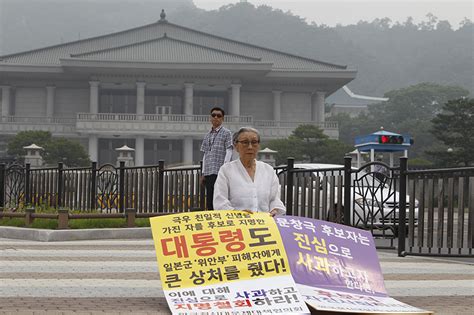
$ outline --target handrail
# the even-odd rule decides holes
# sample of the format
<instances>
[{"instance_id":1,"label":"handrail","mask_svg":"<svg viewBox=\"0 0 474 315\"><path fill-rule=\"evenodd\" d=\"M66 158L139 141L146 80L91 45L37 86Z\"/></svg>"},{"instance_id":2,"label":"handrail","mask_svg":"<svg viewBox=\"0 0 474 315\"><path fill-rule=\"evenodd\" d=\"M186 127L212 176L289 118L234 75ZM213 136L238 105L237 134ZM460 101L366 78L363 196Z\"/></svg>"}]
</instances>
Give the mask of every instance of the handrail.
<instances>
[{"instance_id":1,"label":"handrail","mask_svg":"<svg viewBox=\"0 0 474 315\"><path fill-rule=\"evenodd\" d=\"M3 123L26 123L31 124L29 123L40 124L69 124L73 125L76 121L76 117L47 117L43 116L39 117L39 116L34 117L28 116L2 116L0 120Z\"/></svg>"},{"instance_id":2,"label":"handrail","mask_svg":"<svg viewBox=\"0 0 474 315\"><path fill-rule=\"evenodd\" d=\"M119 113L77 113L75 117L59 117L31 116L1 116L0 121L3 123L23 123L46 124L74 124L78 121L94 120L103 121L154 121L185 122L201 122L206 123L210 120L208 115L163 114L141 114ZM258 127L294 128L300 125L305 124L315 125L327 129L338 128L338 123L331 121L319 122L295 121L254 120L252 116L225 116L225 123L244 123Z\"/></svg>"},{"instance_id":3,"label":"handrail","mask_svg":"<svg viewBox=\"0 0 474 315\"><path fill-rule=\"evenodd\" d=\"M446 173L451 173L453 172L453 168L446 168L442 169L435 169L415 170L407 170L406 173L407 175L422 174L427 174ZM461 168L455 168L456 173L457 172L474 172L474 167L463 167Z\"/></svg>"},{"instance_id":4,"label":"handrail","mask_svg":"<svg viewBox=\"0 0 474 315\"><path fill-rule=\"evenodd\" d=\"M174 114L144 114L122 113L77 113L77 120L80 121L90 120L107 121L144 121L177 122L184 122L182 123L195 122L206 123L210 120L208 115L196 115ZM258 127L295 128L300 125L305 124L315 125L324 129L338 129L338 123L333 121L320 122L296 121L285 121L263 120L254 120L252 116L225 116L224 121L227 123L244 123Z\"/></svg>"},{"instance_id":5,"label":"handrail","mask_svg":"<svg viewBox=\"0 0 474 315\"><path fill-rule=\"evenodd\" d=\"M201 122L205 123L209 122L209 115L196 115L174 114L140 114L118 113L77 113L77 120L80 121L88 120L111 121L158 121L162 122L166 121L171 122L180 122L184 123L191 122ZM243 123L252 124L253 119L252 116L225 116L225 122L230 123Z\"/></svg>"},{"instance_id":6,"label":"handrail","mask_svg":"<svg viewBox=\"0 0 474 315\"><path fill-rule=\"evenodd\" d=\"M333 121L318 122L306 121L284 121L264 120L255 120L253 124L257 127L269 127L290 128L294 128L299 126L300 125L312 125L317 126L321 128L327 129L338 128L338 123Z\"/></svg>"}]
</instances>

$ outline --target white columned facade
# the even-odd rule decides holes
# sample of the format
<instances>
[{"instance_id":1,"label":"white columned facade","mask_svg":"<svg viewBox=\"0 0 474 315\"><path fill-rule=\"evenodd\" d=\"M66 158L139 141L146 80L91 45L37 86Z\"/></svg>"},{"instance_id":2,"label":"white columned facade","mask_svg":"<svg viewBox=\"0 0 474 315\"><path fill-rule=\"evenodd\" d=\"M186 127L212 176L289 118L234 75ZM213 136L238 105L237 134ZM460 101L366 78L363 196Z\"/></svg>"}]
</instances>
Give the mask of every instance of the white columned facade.
<instances>
[{"instance_id":1,"label":"white columned facade","mask_svg":"<svg viewBox=\"0 0 474 315\"><path fill-rule=\"evenodd\" d=\"M231 102L230 115L233 116L240 116L240 92L241 84L231 84Z\"/></svg>"},{"instance_id":2,"label":"white columned facade","mask_svg":"<svg viewBox=\"0 0 474 315\"><path fill-rule=\"evenodd\" d=\"M314 93L312 97L311 120L315 122L323 123L325 120L325 109L324 105L325 101L325 92L318 91Z\"/></svg>"},{"instance_id":3,"label":"white columned facade","mask_svg":"<svg viewBox=\"0 0 474 315\"><path fill-rule=\"evenodd\" d=\"M100 82L98 81L89 81L90 87L90 113L95 114L97 114L99 109L99 88Z\"/></svg>"},{"instance_id":4,"label":"white columned facade","mask_svg":"<svg viewBox=\"0 0 474 315\"><path fill-rule=\"evenodd\" d=\"M143 115L145 110L145 89L146 83L144 82L139 81L137 82L136 83L137 94L136 105L137 105L136 110L137 115Z\"/></svg>"},{"instance_id":5,"label":"white columned facade","mask_svg":"<svg viewBox=\"0 0 474 315\"><path fill-rule=\"evenodd\" d=\"M89 135L88 142L88 147L89 157L92 162L98 162L98 139L97 135Z\"/></svg>"},{"instance_id":6,"label":"white columned facade","mask_svg":"<svg viewBox=\"0 0 474 315\"><path fill-rule=\"evenodd\" d=\"M186 165L191 165L193 162L193 139L188 137L185 137L183 140L183 163Z\"/></svg>"},{"instance_id":7,"label":"white columned facade","mask_svg":"<svg viewBox=\"0 0 474 315\"><path fill-rule=\"evenodd\" d=\"M2 95L1 112L1 116L5 117L10 115L10 99L11 87L7 85L3 85L5 86L1 86L2 90Z\"/></svg>"},{"instance_id":8,"label":"white columned facade","mask_svg":"<svg viewBox=\"0 0 474 315\"><path fill-rule=\"evenodd\" d=\"M277 122L280 122L281 120L281 96L282 92L278 90L274 90L273 92L272 90L273 96L273 120Z\"/></svg>"},{"instance_id":9,"label":"white columned facade","mask_svg":"<svg viewBox=\"0 0 474 315\"><path fill-rule=\"evenodd\" d=\"M54 115L55 95L55 91L56 87L54 86L46 86L46 117L53 117Z\"/></svg>"},{"instance_id":10,"label":"white columned facade","mask_svg":"<svg viewBox=\"0 0 474 315\"><path fill-rule=\"evenodd\" d=\"M135 140L135 165L138 166L143 166L144 164L144 137L142 136L137 136Z\"/></svg>"},{"instance_id":11,"label":"white columned facade","mask_svg":"<svg viewBox=\"0 0 474 315\"><path fill-rule=\"evenodd\" d=\"M194 88L194 84L192 83L185 83L184 86L184 114L187 115L193 115L193 100Z\"/></svg>"}]
</instances>

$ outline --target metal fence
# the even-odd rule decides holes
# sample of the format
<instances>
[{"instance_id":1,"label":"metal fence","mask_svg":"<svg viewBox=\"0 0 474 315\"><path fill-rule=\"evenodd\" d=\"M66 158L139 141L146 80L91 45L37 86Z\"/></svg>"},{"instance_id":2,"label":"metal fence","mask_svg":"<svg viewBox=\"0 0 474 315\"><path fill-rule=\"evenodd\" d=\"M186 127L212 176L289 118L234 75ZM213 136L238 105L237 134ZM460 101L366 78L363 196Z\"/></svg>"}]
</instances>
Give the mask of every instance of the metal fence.
<instances>
[{"instance_id":1,"label":"metal fence","mask_svg":"<svg viewBox=\"0 0 474 315\"><path fill-rule=\"evenodd\" d=\"M402 210L402 214L407 216L407 240L400 239L399 246L399 251L409 255L464 256L473 256L474 238L474 167L447 169L416 170L406 170L406 160L400 165L404 168L400 180L407 184L401 186L401 196L405 191L408 198L417 202L405 203L400 202L401 208L408 210L406 215Z\"/></svg>"},{"instance_id":2,"label":"metal fence","mask_svg":"<svg viewBox=\"0 0 474 315\"><path fill-rule=\"evenodd\" d=\"M295 166L293 159L288 159L287 165L275 168L280 180L281 197L286 205L288 214L336 222L370 230L375 237L388 242L384 247L397 248L399 255L426 255L473 256L474 234L474 168L433 169L425 170L407 170L407 158L400 158L400 167L391 167L381 162L372 162L357 169L351 168L351 159L347 157L344 166L327 168L323 165L313 168ZM50 207L74 210L80 212L97 212L111 214L125 213L125 209L132 209L144 216L159 213L179 212L205 209L204 189L200 184L201 166L174 168L166 168L163 160L156 166L125 167L123 163L118 167L108 164L97 167L97 163L85 168L64 168L60 162L55 168L30 169L29 165L0 165L0 210L12 212L21 207Z\"/></svg>"},{"instance_id":3,"label":"metal fence","mask_svg":"<svg viewBox=\"0 0 474 315\"><path fill-rule=\"evenodd\" d=\"M400 255L426 255L472 257L474 241L474 168L462 168L419 170L407 170L407 158L400 158L400 167L393 167L381 162L374 162L363 165L360 169L351 168L351 160L349 156L345 161L344 167L329 168L315 164L315 168L308 168L308 164L303 168L294 165L293 160L289 159L286 167L281 167L276 170L280 180L282 200L286 202L287 214L342 223L371 231L375 238L385 241L381 247L396 248Z\"/></svg>"},{"instance_id":4,"label":"metal fence","mask_svg":"<svg viewBox=\"0 0 474 315\"><path fill-rule=\"evenodd\" d=\"M64 208L77 211L98 211L104 213L123 213L126 208L133 208L139 213L161 213L185 211L205 208L204 191L199 183L201 171L201 166L181 168L165 168L164 161L160 161L157 166L125 167L123 163L118 167L108 164L97 167L96 161L92 163L91 167L77 168L64 168L61 162L54 168L45 168L31 169L30 166L12 165L8 167L0 164L0 208L14 211L25 206L32 207L41 207Z\"/></svg>"}]
</instances>

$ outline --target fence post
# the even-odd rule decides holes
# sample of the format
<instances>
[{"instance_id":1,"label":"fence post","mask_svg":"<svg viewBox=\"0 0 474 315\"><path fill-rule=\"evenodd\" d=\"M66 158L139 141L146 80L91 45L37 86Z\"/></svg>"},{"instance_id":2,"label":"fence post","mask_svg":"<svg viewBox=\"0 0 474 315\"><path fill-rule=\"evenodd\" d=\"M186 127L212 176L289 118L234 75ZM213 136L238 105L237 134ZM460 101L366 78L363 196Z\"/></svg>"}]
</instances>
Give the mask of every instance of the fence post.
<instances>
[{"instance_id":1,"label":"fence post","mask_svg":"<svg viewBox=\"0 0 474 315\"><path fill-rule=\"evenodd\" d=\"M124 193L125 189L125 161L120 161L119 174L119 210L122 214L124 211L124 201L125 197Z\"/></svg>"},{"instance_id":2,"label":"fence post","mask_svg":"<svg viewBox=\"0 0 474 315\"><path fill-rule=\"evenodd\" d=\"M400 157L400 180L399 203L398 229L398 256L402 257L405 256L405 249L406 241L405 237L406 233L406 205L407 183L407 157Z\"/></svg>"},{"instance_id":3,"label":"fence post","mask_svg":"<svg viewBox=\"0 0 474 315\"><path fill-rule=\"evenodd\" d=\"M158 176L159 183L158 198L158 212L163 212L164 196L164 160L159 160L158 165L159 178Z\"/></svg>"},{"instance_id":4,"label":"fence post","mask_svg":"<svg viewBox=\"0 0 474 315\"><path fill-rule=\"evenodd\" d=\"M26 208L25 211L25 225L28 227L30 227L32 224L34 220L34 217L32 215L35 211L35 209L33 208Z\"/></svg>"},{"instance_id":5,"label":"fence post","mask_svg":"<svg viewBox=\"0 0 474 315\"><path fill-rule=\"evenodd\" d=\"M0 163L0 212L4 211L5 203L5 194L6 176L6 165L2 163L1 165Z\"/></svg>"},{"instance_id":6,"label":"fence post","mask_svg":"<svg viewBox=\"0 0 474 315\"><path fill-rule=\"evenodd\" d=\"M58 209L59 208L62 206L63 185L62 187L63 181L63 164L62 162L58 162L58 168L57 187L57 201L56 205Z\"/></svg>"},{"instance_id":7,"label":"fence post","mask_svg":"<svg viewBox=\"0 0 474 315\"><path fill-rule=\"evenodd\" d=\"M294 158L292 157L288 157L287 162L287 177L286 186L287 184L286 191L286 201L287 215L293 215L293 175L292 171L294 168Z\"/></svg>"},{"instance_id":8,"label":"fence post","mask_svg":"<svg viewBox=\"0 0 474 315\"><path fill-rule=\"evenodd\" d=\"M351 226L351 185L352 187L351 178L351 162L352 158L349 156L345 156L344 159L344 204L343 202L344 209L343 207L344 215L344 221L343 223L348 226Z\"/></svg>"},{"instance_id":9,"label":"fence post","mask_svg":"<svg viewBox=\"0 0 474 315\"><path fill-rule=\"evenodd\" d=\"M68 229L69 213L67 209L58 209L58 229Z\"/></svg>"},{"instance_id":10,"label":"fence post","mask_svg":"<svg viewBox=\"0 0 474 315\"><path fill-rule=\"evenodd\" d=\"M127 208L126 210L125 208L125 213L127 225L127 227L135 227L136 210L133 208Z\"/></svg>"},{"instance_id":11,"label":"fence post","mask_svg":"<svg viewBox=\"0 0 474 315\"><path fill-rule=\"evenodd\" d=\"M96 190L97 182L96 184L97 178L97 162L92 162L91 165L91 177L90 196L90 210L92 210L96 209Z\"/></svg>"},{"instance_id":12,"label":"fence post","mask_svg":"<svg viewBox=\"0 0 474 315\"><path fill-rule=\"evenodd\" d=\"M205 200L206 200L205 195L205 186L203 185L201 185L201 179L200 177L199 181L200 201L200 208L201 210L205 210L206 209ZM201 159L200 164L200 176L203 176L203 162Z\"/></svg>"},{"instance_id":13,"label":"fence post","mask_svg":"<svg viewBox=\"0 0 474 315\"><path fill-rule=\"evenodd\" d=\"M25 190L24 205L31 203L31 198L30 193L31 195L30 188L30 181L31 167L30 163L26 163L25 166Z\"/></svg>"}]
</instances>

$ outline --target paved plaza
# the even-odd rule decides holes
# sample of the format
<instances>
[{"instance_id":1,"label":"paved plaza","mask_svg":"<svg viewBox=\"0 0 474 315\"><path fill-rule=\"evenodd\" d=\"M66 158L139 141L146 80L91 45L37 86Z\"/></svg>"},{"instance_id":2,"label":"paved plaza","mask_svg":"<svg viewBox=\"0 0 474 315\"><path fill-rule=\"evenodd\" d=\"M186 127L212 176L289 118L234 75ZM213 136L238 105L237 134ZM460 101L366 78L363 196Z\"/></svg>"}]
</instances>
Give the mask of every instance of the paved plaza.
<instances>
[{"instance_id":1,"label":"paved plaza","mask_svg":"<svg viewBox=\"0 0 474 315\"><path fill-rule=\"evenodd\" d=\"M155 253L152 240L112 240L90 241L46 242L0 239L0 314L170 314L166 305L159 277ZM460 259L409 257L399 258L394 251L378 251L384 275L386 288L391 296L406 303L442 314L474 314L474 262L467 259Z\"/></svg>"}]
</instances>

